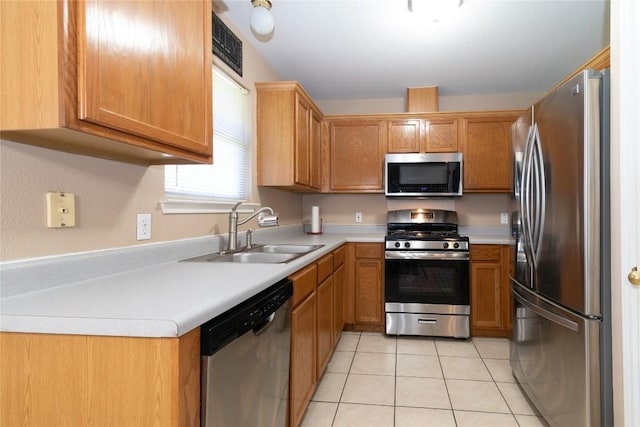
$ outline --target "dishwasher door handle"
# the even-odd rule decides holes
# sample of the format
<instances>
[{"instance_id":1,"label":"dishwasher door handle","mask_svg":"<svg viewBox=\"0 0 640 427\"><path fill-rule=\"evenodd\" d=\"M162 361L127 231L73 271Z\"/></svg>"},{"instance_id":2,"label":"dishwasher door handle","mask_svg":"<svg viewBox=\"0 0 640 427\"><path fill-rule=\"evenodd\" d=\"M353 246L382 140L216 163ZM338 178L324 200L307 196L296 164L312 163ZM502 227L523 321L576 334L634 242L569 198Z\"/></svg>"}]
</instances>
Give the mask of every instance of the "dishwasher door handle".
<instances>
[{"instance_id":1,"label":"dishwasher door handle","mask_svg":"<svg viewBox=\"0 0 640 427\"><path fill-rule=\"evenodd\" d=\"M254 335L258 336L265 332L272 324L275 318L276 313L274 311L270 316L265 319L261 324L253 328Z\"/></svg>"}]
</instances>

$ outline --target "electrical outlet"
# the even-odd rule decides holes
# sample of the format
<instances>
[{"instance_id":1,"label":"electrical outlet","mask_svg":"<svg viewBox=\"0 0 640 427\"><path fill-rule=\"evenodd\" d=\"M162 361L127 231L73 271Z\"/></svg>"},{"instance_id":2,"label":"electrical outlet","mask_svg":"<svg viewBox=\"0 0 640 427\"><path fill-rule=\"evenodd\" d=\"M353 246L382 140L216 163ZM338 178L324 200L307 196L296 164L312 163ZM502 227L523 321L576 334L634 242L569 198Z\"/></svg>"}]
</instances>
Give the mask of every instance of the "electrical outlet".
<instances>
[{"instance_id":1,"label":"electrical outlet","mask_svg":"<svg viewBox=\"0 0 640 427\"><path fill-rule=\"evenodd\" d=\"M509 217L508 213L501 213L500 220L501 220L501 224L509 224Z\"/></svg>"},{"instance_id":2,"label":"electrical outlet","mask_svg":"<svg viewBox=\"0 0 640 427\"><path fill-rule=\"evenodd\" d=\"M47 227L52 228L67 228L75 226L75 198L73 193L57 192L49 192L46 194L47 208Z\"/></svg>"},{"instance_id":3,"label":"electrical outlet","mask_svg":"<svg viewBox=\"0 0 640 427\"><path fill-rule=\"evenodd\" d=\"M147 240L151 239L151 214L137 214L137 228L136 226L137 234L137 241L143 240Z\"/></svg>"},{"instance_id":4,"label":"electrical outlet","mask_svg":"<svg viewBox=\"0 0 640 427\"><path fill-rule=\"evenodd\" d=\"M363 219L362 212L356 212L355 215L355 222L358 223L362 223Z\"/></svg>"}]
</instances>

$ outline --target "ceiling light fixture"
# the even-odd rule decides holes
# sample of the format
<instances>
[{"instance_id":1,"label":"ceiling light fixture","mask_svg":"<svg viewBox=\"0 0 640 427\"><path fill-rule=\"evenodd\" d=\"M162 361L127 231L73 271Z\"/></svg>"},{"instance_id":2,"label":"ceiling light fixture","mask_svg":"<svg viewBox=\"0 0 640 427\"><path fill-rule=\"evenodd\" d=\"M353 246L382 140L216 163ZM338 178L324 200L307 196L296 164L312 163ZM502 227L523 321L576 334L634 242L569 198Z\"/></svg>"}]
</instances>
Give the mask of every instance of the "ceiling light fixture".
<instances>
[{"instance_id":1,"label":"ceiling light fixture","mask_svg":"<svg viewBox=\"0 0 640 427\"><path fill-rule=\"evenodd\" d=\"M254 32L260 35L268 35L273 31L275 23L273 15L270 11L272 4L270 0L251 0L253 7L250 16L250 26Z\"/></svg>"},{"instance_id":2,"label":"ceiling light fixture","mask_svg":"<svg viewBox=\"0 0 640 427\"><path fill-rule=\"evenodd\" d=\"M408 5L409 11L416 15L422 16L434 22L438 22L446 18L458 9L462 4L464 0L408 0Z\"/></svg>"}]
</instances>

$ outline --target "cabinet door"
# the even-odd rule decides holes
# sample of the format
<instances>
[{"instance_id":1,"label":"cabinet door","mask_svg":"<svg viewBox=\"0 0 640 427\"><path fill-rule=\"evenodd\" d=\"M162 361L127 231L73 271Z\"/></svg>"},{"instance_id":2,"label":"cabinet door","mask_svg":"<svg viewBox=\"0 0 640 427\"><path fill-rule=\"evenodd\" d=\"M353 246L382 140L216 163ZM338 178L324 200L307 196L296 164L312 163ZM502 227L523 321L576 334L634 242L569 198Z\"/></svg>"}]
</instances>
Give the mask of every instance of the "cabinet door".
<instances>
[{"instance_id":1,"label":"cabinet door","mask_svg":"<svg viewBox=\"0 0 640 427\"><path fill-rule=\"evenodd\" d=\"M316 294L315 292L291 311L291 344L290 389L290 421L292 426L297 426L301 420L314 390L316 379Z\"/></svg>"},{"instance_id":2,"label":"cabinet door","mask_svg":"<svg viewBox=\"0 0 640 427\"><path fill-rule=\"evenodd\" d=\"M355 274L355 323L384 324L383 313L382 261L373 259L356 259Z\"/></svg>"},{"instance_id":3,"label":"cabinet door","mask_svg":"<svg viewBox=\"0 0 640 427\"><path fill-rule=\"evenodd\" d=\"M381 120L355 120L351 121L336 121L331 123L330 130L330 190L340 192L381 192L383 188L383 172L385 144L385 122Z\"/></svg>"},{"instance_id":4,"label":"cabinet door","mask_svg":"<svg viewBox=\"0 0 640 427\"><path fill-rule=\"evenodd\" d=\"M312 111L311 116L310 151L310 184L309 182L310 187L317 190L321 189L322 183L322 172L323 168L322 153L321 124L322 118Z\"/></svg>"},{"instance_id":5,"label":"cabinet door","mask_svg":"<svg viewBox=\"0 0 640 427\"><path fill-rule=\"evenodd\" d=\"M458 119L434 119L425 121L425 141L426 145L422 150L426 152L458 152Z\"/></svg>"},{"instance_id":6,"label":"cabinet door","mask_svg":"<svg viewBox=\"0 0 640 427\"><path fill-rule=\"evenodd\" d=\"M471 261L470 266L471 310L471 335L477 336L509 337L511 329L511 298L508 279L509 269L510 245L472 245L470 252Z\"/></svg>"},{"instance_id":7,"label":"cabinet door","mask_svg":"<svg viewBox=\"0 0 640 427\"><path fill-rule=\"evenodd\" d=\"M388 141L387 152L392 153L415 153L420 152L421 146L421 142L423 138L422 125L421 127L422 120L391 120L387 122L388 130Z\"/></svg>"},{"instance_id":8,"label":"cabinet door","mask_svg":"<svg viewBox=\"0 0 640 427\"><path fill-rule=\"evenodd\" d=\"M70 4L70 7L78 7L77 51L78 67L77 75L79 115L80 119L196 152L208 154L212 143L211 68L211 18L209 6L203 1L160 2L138 1L110 1L86 0Z\"/></svg>"},{"instance_id":9,"label":"cabinet door","mask_svg":"<svg viewBox=\"0 0 640 427\"><path fill-rule=\"evenodd\" d=\"M489 118L470 118L464 119L463 127L464 179L464 192L511 192L512 184L512 163L511 126L517 117L493 117Z\"/></svg>"},{"instance_id":10,"label":"cabinet door","mask_svg":"<svg viewBox=\"0 0 640 427\"><path fill-rule=\"evenodd\" d=\"M295 183L306 186L310 186L310 155L311 151L310 140L311 135L310 131L311 121L310 123L311 108L296 94L296 107L295 120L296 124L295 147Z\"/></svg>"},{"instance_id":11,"label":"cabinet door","mask_svg":"<svg viewBox=\"0 0 640 427\"><path fill-rule=\"evenodd\" d=\"M342 265L336 269L333 276L334 278L333 290L334 298L334 345L338 341L344 326L344 273L345 269L344 265Z\"/></svg>"},{"instance_id":12,"label":"cabinet door","mask_svg":"<svg viewBox=\"0 0 640 427\"><path fill-rule=\"evenodd\" d=\"M500 262L471 262L471 328L493 328L497 329L501 328L501 267Z\"/></svg>"},{"instance_id":13,"label":"cabinet door","mask_svg":"<svg viewBox=\"0 0 640 427\"><path fill-rule=\"evenodd\" d=\"M332 353L334 340L333 303L333 276L331 276L317 287L317 349L316 370L317 378L320 378L329 360Z\"/></svg>"}]
</instances>

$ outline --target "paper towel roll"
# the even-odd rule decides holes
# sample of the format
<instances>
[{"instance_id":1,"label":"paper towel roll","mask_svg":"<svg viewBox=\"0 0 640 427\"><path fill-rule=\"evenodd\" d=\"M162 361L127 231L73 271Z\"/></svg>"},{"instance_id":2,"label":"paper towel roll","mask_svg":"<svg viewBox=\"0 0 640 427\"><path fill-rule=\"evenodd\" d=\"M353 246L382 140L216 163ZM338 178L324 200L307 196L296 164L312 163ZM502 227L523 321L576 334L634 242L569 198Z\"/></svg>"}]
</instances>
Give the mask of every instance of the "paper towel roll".
<instances>
[{"instance_id":1,"label":"paper towel roll","mask_svg":"<svg viewBox=\"0 0 640 427\"><path fill-rule=\"evenodd\" d=\"M319 208L318 206L312 206L311 225L311 232L314 233L320 233L321 231L321 226Z\"/></svg>"}]
</instances>

